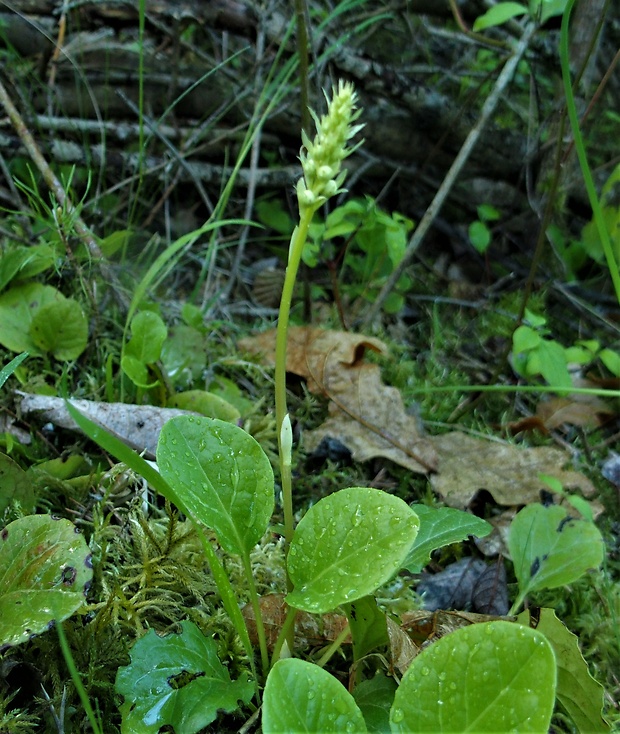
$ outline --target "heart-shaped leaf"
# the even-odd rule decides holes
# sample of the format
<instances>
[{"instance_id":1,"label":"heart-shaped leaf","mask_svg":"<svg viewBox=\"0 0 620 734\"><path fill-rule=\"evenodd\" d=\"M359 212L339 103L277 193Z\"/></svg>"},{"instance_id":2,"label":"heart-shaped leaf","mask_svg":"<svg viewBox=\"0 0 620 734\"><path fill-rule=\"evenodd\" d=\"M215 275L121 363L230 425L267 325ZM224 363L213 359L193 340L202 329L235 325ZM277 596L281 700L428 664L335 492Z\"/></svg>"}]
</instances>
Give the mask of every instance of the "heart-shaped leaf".
<instances>
[{"instance_id":1,"label":"heart-shaped leaf","mask_svg":"<svg viewBox=\"0 0 620 734\"><path fill-rule=\"evenodd\" d=\"M372 593L400 568L416 537L419 525L418 517L404 501L383 491L370 488L355 487L341 490L322 499L310 508L295 530L288 557L288 570L294 589L287 597L287 604L312 613L325 613L346 602L350 602Z\"/></svg>"},{"instance_id":2,"label":"heart-shaped leaf","mask_svg":"<svg viewBox=\"0 0 620 734\"><path fill-rule=\"evenodd\" d=\"M161 474L172 487L188 513L215 531L222 546L228 552L243 555L248 554L266 531L274 507L274 479L270 462L261 447L250 435L235 425L218 420L191 416L180 416L167 422L161 432L157 450L157 458Z\"/></svg>"},{"instance_id":3,"label":"heart-shaped leaf","mask_svg":"<svg viewBox=\"0 0 620 734\"><path fill-rule=\"evenodd\" d=\"M92 579L91 554L84 538L70 521L63 519L56 519L48 515L34 515L23 517L7 525L0 533L0 646L24 643L32 635L44 632L53 620L61 621L72 615L84 602L84 596Z\"/></svg>"},{"instance_id":4,"label":"heart-shaped leaf","mask_svg":"<svg viewBox=\"0 0 620 734\"><path fill-rule=\"evenodd\" d=\"M542 633L518 624L499 621L467 626L443 637L415 657L396 692L390 716L392 734L400 732L432 733L465 732L542 732L548 730L555 701L556 665L553 650Z\"/></svg>"},{"instance_id":5,"label":"heart-shaped leaf","mask_svg":"<svg viewBox=\"0 0 620 734\"><path fill-rule=\"evenodd\" d=\"M564 508L556 505L544 506L537 503L527 506L519 512L511 523L508 544L519 586L521 597L536 590L558 587L573 582L589 569L598 567L604 558L604 544L600 532L593 523L570 516Z\"/></svg>"},{"instance_id":6,"label":"heart-shaped leaf","mask_svg":"<svg viewBox=\"0 0 620 734\"><path fill-rule=\"evenodd\" d=\"M348 732L362 734L367 731L363 716L354 699L337 679L316 665L299 659L291 658L278 661L269 673L264 692L262 722L263 734L288 734L305 732L309 734L315 732L341 734Z\"/></svg>"},{"instance_id":7,"label":"heart-shaped leaf","mask_svg":"<svg viewBox=\"0 0 620 734\"><path fill-rule=\"evenodd\" d=\"M431 561L431 552L446 545L463 540L469 536L483 537L491 533L492 527L487 521L460 510L446 507L436 508L420 504L415 504L411 506L420 519L420 530L403 566L412 573L420 573L425 566Z\"/></svg>"},{"instance_id":8,"label":"heart-shaped leaf","mask_svg":"<svg viewBox=\"0 0 620 734\"><path fill-rule=\"evenodd\" d=\"M121 731L125 734L156 734L165 724L174 727L175 734L194 734L214 721L219 711L232 712L239 707L238 701L248 703L254 694L254 686L245 675L233 682L227 669L218 658L216 642L205 637L194 623L186 621L181 623L182 633L160 637L152 630L136 642L131 651L131 664L118 670L115 686L117 692L125 697L125 702L121 708L123 718Z\"/></svg>"}]
</instances>

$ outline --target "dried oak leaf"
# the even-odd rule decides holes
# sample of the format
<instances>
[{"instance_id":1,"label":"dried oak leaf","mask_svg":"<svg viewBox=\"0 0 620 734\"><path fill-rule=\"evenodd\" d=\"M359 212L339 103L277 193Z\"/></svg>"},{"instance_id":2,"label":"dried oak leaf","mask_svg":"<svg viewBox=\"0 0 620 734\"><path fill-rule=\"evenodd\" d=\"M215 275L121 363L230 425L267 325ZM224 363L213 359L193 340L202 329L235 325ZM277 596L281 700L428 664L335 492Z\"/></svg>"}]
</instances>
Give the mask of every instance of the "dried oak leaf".
<instances>
[{"instance_id":1,"label":"dried oak leaf","mask_svg":"<svg viewBox=\"0 0 620 734\"><path fill-rule=\"evenodd\" d=\"M364 461L377 457L386 458L414 472L425 473L435 471L438 457L430 440L421 434L417 419L406 412L400 393L396 388L386 386L381 380L379 366L370 364L362 364L340 371L336 387L333 382L328 385L328 393L331 399L328 418L320 427L304 434L304 441L309 451L313 451L325 436L335 437L349 448L355 461Z\"/></svg>"},{"instance_id":2,"label":"dried oak leaf","mask_svg":"<svg viewBox=\"0 0 620 734\"><path fill-rule=\"evenodd\" d=\"M391 658L393 666L399 671L401 675L405 674L413 659L419 653L419 648L413 641L409 635L394 621L388 616L386 616L387 628Z\"/></svg>"},{"instance_id":3,"label":"dried oak leaf","mask_svg":"<svg viewBox=\"0 0 620 734\"><path fill-rule=\"evenodd\" d=\"M547 430L554 430L565 424L587 428L595 428L603 424L614 412L609 405L595 395L578 395L574 397L556 398L539 402L536 411L536 416L540 419Z\"/></svg>"},{"instance_id":4,"label":"dried oak leaf","mask_svg":"<svg viewBox=\"0 0 620 734\"><path fill-rule=\"evenodd\" d=\"M406 412L399 390L383 384L379 366L363 362L364 351L368 348L380 353L387 353L386 345L377 339L347 332L329 331L311 327L291 327L288 333L287 370L307 379L309 391L324 394L330 399L328 419L316 430L307 432L304 437L307 449L312 452L325 436L336 438L351 450L353 460L362 461L377 457L387 458L417 473L426 473L435 469L437 460L434 448L421 433L418 421ZM275 329L241 341L238 346L252 353L260 353L267 363L273 364L275 356Z\"/></svg>"},{"instance_id":5,"label":"dried oak leaf","mask_svg":"<svg viewBox=\"0 0 620 734\"><path fill-rule=\"evenodd\" d=\"M323 394L327 385L331 390L337 389L338 375L344 367L358 364L362 361L366 348L382 354L387 354L387 346L378 339L349 332L324 330L312 327L290 327L288 331L286 370L307 379L308 388L311 392ZM252 354L262 355L264 362L271 365L275 364L276 329L272 329L254 336L240 340L238 346Z\"/></svg>"},{"instance_id":6,"label":"dried oak leaf","mask_svg":"<svg viewBox=\"0 0 620 734\"><path fill-rule=\"evenodd\" d=\"M556 477L566 489L580 489L583 494L588 497L595 493L595 488L587 477L581 473L564 469L570 458L564 451L551 447L520 448L509 444L479 439L460 432L453 432L429 439L439 455L438 472L430 477L434 490L441 495L447 505L465 510L479 490L486 489L499 505L508 506L526 504L540 500L540 489L550 489L539 477L540 473Z\"/></svg>"}]
</instances>

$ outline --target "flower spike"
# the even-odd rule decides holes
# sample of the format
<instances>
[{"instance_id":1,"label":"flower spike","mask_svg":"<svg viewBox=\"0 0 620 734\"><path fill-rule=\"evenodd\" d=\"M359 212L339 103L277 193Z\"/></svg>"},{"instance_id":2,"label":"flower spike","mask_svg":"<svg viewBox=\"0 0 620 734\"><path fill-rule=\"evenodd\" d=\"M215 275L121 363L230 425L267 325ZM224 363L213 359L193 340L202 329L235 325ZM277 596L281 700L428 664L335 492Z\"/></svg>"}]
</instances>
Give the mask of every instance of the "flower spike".
<instances>
[{"instance_id":1,"label":"flower spike","mask_svg":"<svg viewBox=\"0 0 620 734\"><path fill-rule=\"evenodd\" d=\"M328 112L320 118L311 110L311 114L317 129L313 142L304 131L302 137L303 146L300 155L303 173L303 178L299 180L296 187L300 212L309 209L315 211L331 197L343 191L342 185L346 176L346 171L341 171L341 163L355 148L347 148L347 142L362 129L363 125L352 125L362 111L355 108L357 96L351 83L340 80L338 87L333 88L331 102L328 98Z\"/></svg>"}]
</instances>

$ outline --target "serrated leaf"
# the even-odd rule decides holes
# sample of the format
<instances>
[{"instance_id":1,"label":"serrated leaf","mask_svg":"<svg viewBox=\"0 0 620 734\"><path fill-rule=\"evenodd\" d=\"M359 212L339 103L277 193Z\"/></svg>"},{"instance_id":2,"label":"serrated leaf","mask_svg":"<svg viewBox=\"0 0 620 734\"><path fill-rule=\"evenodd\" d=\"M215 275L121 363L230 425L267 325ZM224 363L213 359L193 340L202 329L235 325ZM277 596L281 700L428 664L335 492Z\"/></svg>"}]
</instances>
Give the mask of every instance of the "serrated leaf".
<instances>
[{"instance_id":1,"label":"serrated leaf","mask_svg":"<svg viewBox=\"0 0 620 734\"><path fill-rule=\"evenodd\" d=\"M553 650L542 633L513 623L499 621L472 625L444 636L414 658L396 693L390 715L392 734L411 732L440 734L450 732L517 732L521 733L548 731L555 700L556 666Z\"/></svg>"},{"instance_id":2,"label":"serrated leaf","mask_svg":"<svg viewBox=\"0 0 620 734\"><path fill-rule=\"evenodd\" d=\"M213 419L189 416L180 416L167 422L161 432L157 450L157 459L161 474L172 487L188 512L196 519L214 530L222 547L229 553L248 554L265 533L274 508L274 476L269 460L256 440L236 425Z\"/></svg>"},{"instance_id":3,"label":"serrated leaf","mask_svg":"<svg viewBox=\"0 0 620 734\"><path fill-rule=\"evenodd\" d=\"M72 615L84 602L84 595L92 579L91 555L84 538L70 521L63 519L56 519L48 515L33 515L23 517L7 525L0 533L0 646L20 644L28 640L31 635L44 632L53 620L61 621Z\"/></svg>"},{"instance_id":4,"label":"serrated leaf","mask_svg":"<svg viewBox=\"0 0 620 734\"><path fill-rule=\"evenodd\" d=\"M86 348L88 341L88 323L85 315L77 301L64 298L42 306L34 313L30 327L30 335L37 348L52 355L56 359L62 361L76 360Z\"/></svg>"},{"instance_id":5,"label":"serrated leaf","mask_svg":"<svg viewBox=\"0 0 620 734\"><path fill-rule=\"evenodd\" d=\"M266 734L318 733L325 734L343 734L347 732L363 734L367 731L362 714L352 696L336 678L316 665L299 659L289 658L277 662L269 673L264 692L262 720L262 731Z\"/></svg>"},{"instance_id":6,"label":"serrated leaf","mask_svg":"<svg viewBox=\"0 0 620 734\"><path fill-rule=\"evenodd\" d=\"M432 551L447 545L464 540L469 536L483 537L491 533L492 527L487 521L463 511L452 508L437 508L419 504L415 504L410 507L415 511L420 520L420 529L413 546L409 552L402 566L412 573L420 573L425 566L430 562Z\"/></svg>"},{"instance_id":7,"label":"serrated leaf","mask_svg":"<svg viewBox=\"0 0 620 734\"><path fill-rule=\"evenodd\" d=\"M533 591L548 588L554 588L573 582L588 570L600 566L604 556L604 544L601 534L593 523L569 516L565 509L557 505L544 506L537 503L523 508L511 522L508 544L518 582L521 595L525 595Z\"/></svg>"},{"instance_id":8,"label":"serrated leaf","mask_svg":"<svg viewBox=\"0 0 620 734\"><path fill-rule=\"evenodd\" d=\"M245 675L232 682L227 669L218 659L216 642L205 637L197 626L189 621L183 621L181 633L160 637L152 630L136 642L130 653L131 661L129 666L118 668L115 685L116 692L125 697L121 733L126 734L155 734L165 725L173 726L176 734L194 734L215 720L219 711L232 712L239 707L239 702L248 703L253 696L254 686Z\"/></svg>"},{"instance_id":9,"label":"serrated leaf","mask_svg":"<svg viewBox=\"0 0 620 734\"><path fill-rule=\"evenodd\" d=\"M553 648L557 663L557 683L556 696L571 717L579 732L608 732L611 728L602 715L604 700L604 688L590 674L587 664L580 651L578 639L557 617L553 609L542 608L534 610L530 609L523 612L516 618L519 623L532 627L543 633Z\"/></svg>"},{"instance_id":10,"label":"serrated leaf","mask_svg":"<svg viewBox=\"0 0 620 734\"><path fill-rule=\"evenodd\" d=\"M417 535L419 522L416 514L399 498L377 489L356 487L341 490L322 499L310 508L296 528L288 555L288 572L295 589L287 597L287 604L312 613L327 613L343 603L354 601L370 594L389 579L401 566Z\"/></svg>"}]
</instances>

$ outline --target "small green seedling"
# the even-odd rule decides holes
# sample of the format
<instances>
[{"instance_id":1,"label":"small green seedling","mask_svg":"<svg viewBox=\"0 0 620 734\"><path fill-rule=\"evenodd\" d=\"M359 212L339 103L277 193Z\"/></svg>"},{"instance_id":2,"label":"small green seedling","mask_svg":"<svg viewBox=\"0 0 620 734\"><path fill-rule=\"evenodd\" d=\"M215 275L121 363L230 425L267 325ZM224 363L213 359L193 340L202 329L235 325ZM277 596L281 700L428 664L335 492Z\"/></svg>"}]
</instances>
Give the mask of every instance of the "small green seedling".
<instances>
[{"instance_id":1,"label":"small green seedling","mask_svg":"<svg viewBox=\"0 0 620 734\"><path fill-rule=\"evenodd\" d=\"M525 315L526 323L518 327L513 334L512 365L516 372L526 378L541 376L553 387L563 390L568 390L574 385L568 368L569 364L580 365L587 365L599 359L604 366L615 376L620 376L620 354L608 348L602 348L597 340L577 340L571 347L565 347L556 340L549 338L549 331L546 327L546 318L527 309Z\"/></svg>"},{"instance_id":2,"label":"small green seedling","mask_svg":"<svg viewBox=\"0 0 620 734\"><path fill-rule=\"evenodd\" d=\"M159 379L153 376L153 371L160 358L163 344L167 336L167 328L159 315L151 311L143 311L136 314L131 323L131 338L125 345L121 361L121 366L124 372L138 388L149 389L159 384Z\"/></svg>"},{"instance_id":3,"label":"small green seedling","mask_svg":"<svg viewBox=\"0 0 620 734\"><path fill-rule=\"evenodd\" d=\"M492 240L492 233L489 224L500 218L500 212L494 207L488 204L484 204L477 207L478 220L471 223L468 230L468 235L471 243L478 253L483 254L488 250Z\"/></svg>"}]
</instances>

